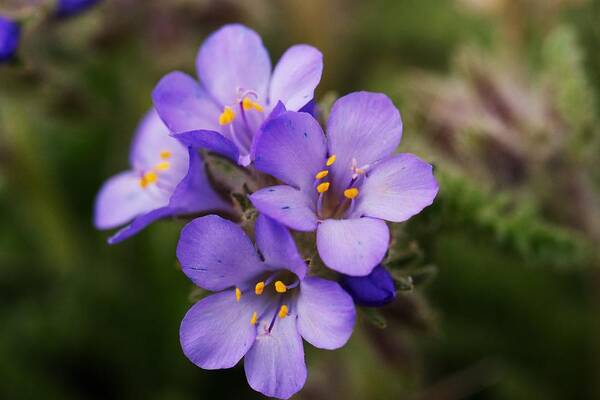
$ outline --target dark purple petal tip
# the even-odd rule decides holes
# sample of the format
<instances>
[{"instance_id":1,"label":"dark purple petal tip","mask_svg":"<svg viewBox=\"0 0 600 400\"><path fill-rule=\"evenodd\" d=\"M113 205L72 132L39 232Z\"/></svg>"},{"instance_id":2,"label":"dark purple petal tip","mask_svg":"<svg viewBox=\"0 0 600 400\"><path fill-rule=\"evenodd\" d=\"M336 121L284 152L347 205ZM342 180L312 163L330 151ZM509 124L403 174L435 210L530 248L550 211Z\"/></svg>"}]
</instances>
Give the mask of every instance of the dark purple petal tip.
<instances>
[{"instance_id":1,"label":"dark purple petal tip","mask_svg":"<svg viewBox=\"0 0 600 400\"><path fill-rule=\"evenodd\" d=\"M65 17L75 15L80 13L93 6L101 0L58 0L55 11L57 16L61 17Z\"/></svg>"},{"instance_id":2,"label":"dark purple petal tip","mask_svg":"<svg viewBox=\"0 0 600 400\"><path fill-rule=\"evenodd\" d=\"M21 33L20 25L16 22L6 17L0 15L0 62L7 61L13 58L17 50L19 44Z\"/></svg>"},{"instance_id":3,"label":"dark purple petal tip","mask_svg":"<svg viewBox=\"0 0 600 400\"><path fill-rule=\"evenodd\" d=\"M343 275L340 281L342 286L352 297L357 305L370 307L379 307L389 303L394 300L396 293L393 278L386 268L381 265L377 265L369 275L363 277L359 277Z\"/></svg>"}]
</instances>

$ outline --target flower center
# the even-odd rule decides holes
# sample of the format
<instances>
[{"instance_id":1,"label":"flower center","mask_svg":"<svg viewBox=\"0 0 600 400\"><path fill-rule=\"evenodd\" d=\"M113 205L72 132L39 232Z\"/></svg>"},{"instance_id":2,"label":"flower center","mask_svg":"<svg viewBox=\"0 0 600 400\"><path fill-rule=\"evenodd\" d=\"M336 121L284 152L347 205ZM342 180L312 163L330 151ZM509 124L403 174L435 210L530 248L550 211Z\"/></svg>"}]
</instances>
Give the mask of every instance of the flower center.
<instances>
[{"instance_id":1,"label":"flower center","mask_svg":"<svg viewBox=\"0 0 600 400\"><path fill-rule=\"evenodd\" d=\"M315 176L315 188L318 193L317 206L317 214L321 219L336 218L341 218L345 215L352 213L355 205L355 199L359 196L360 192L359 188L362 182L361 178L366 172L369 166L358 167L356 159L352 159L352 164L350 168L352 173L350 182L347 187L343 190L343 199L336 198L332 195L328 195L331 185L329 168L336 162L336 155L331 155L326 161L324 169L318 172Z\"/></svg>"},{"instance_id":2,"label":"flower center","mask_svg":"<svg viewBox=\"0 0 600 400\"><path fill-rule=\"evenodd\" d=\"M258 96L254 91L238 89L238 98L234 103L224 106L223 111L218 118L219 125L223 126L222 133L236 145L243 155L249 154L250 149L255 131L264 119L264 108L258 101ZM242 118L237 119L238 113Z\"/></svg>"},{"instance_id":3,"label":"flower center","mask_svg":"<svg viewBox=\"0 0 600 400\"><path fill-rule=\"evenodd\" d=\"M282 319L289 315L291 306L290 301L292 295L290 291L298 287L300 282L297 278L293 279L291 274L283 274L276 272L267 277L267 279L258 281L254 286L254 295L257 296L269 295L271 300L275 302L276 307L274 311L272 306L267 306L261 314L254 310L249 320L252 325L255 325L262 320L268 321L268 317L271 317L267 330L269 332L272 330L277 318ZM244 292L240 287L235 287L235 297L237 302L240 302ZM286 284L285 281L293 280L291 284Z\"/></svg>"},{"instance_id":4,"label":"flower center","mask_svg":"<svg viewBox=\"0 0 600 400\"><path fill-rule=\"evenodd\" d=\"M167 171L171 168L171 164L168 160L172 157L172 153L167 150L162 150L159 154L161 161L154 165L153 168L143 173L139 179L138 182L141 188L146 189L150 186L158 182L159 174L163 172Z\"/></svg>"}]
</instances>

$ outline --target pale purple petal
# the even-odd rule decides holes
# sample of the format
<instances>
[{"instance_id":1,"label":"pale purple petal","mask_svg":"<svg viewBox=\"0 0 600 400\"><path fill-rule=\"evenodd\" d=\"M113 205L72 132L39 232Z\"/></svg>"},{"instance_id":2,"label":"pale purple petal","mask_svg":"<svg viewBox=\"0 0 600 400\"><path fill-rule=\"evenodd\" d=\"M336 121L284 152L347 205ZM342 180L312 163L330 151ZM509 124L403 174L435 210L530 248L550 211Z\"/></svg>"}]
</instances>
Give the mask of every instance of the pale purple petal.
<instances>
[{"instance_id":1,"label":"pale purple petal","mask_svg":"<svg viewBox=\"0 0 600 400\"><path fill-rule=\"evenodd\" d=\"M317 121L307 113L293 112L288 111L273 119L263 126L261 136L256 140L255 163L256 168L279 179L285 183L307 191L312 189L315 179L315 174L324 168L326 160L326 142L324 134Z\"/></svg>"},{"instance_id":2,"label":"pale purple petal","mask_svg":"<svg viewBox=\"0 0 600 400\"><path fill-rule=\"evenodd\" d=\"M130 164L138 171L146 171L152 169L157 164L164 160L160 158L161 152L170 152L169 160L171 167L167 173L174 175L178 175L178 178L174 176L173 179L179 181L185 174L187 170L188 158L187 149L170 136L170 132L154 109L151 109L144 117L139 124L135 133L130 152Z\"/></svg>"},{"instance_id":3,"label":"pale purple petal","mask_svg":"<svg viewBox=\"0 0 600 400\"><path fill-rule=\"evenodd\" d=\"M300 295L297 302L298 316L298 330L304 339L317 348L328 349L336 349L342 347L351 336L355 321L356 313L352 298L335 282L315 277L309 277L302 281L300 287Z\"/></svg>"},{"instance_id":4,"label":"pale purple petal","mask_svg":"<svg viewBox=\"0 0 600 400\"><path fill-rule=\"evenodd\" d=\"M431 165L411 154L397 154L378 164L370 171L361 188L360 194L356 199L357 203L354 214L379 218L394 222L402 222L417 214L426 207L431 205L438 192L439 188L432 171Z\"/></svg>"},{"instance_id":5,"label":"pale purple petal","mask_svg":"<svg viewBox=\"0 0 600 400\"><path fill-rule=\"evenodd\" d=\"M222 131L218 121L222 110L201 87L198 82L185 73L176 71L168 74L159 81L152 94L153 103L162 120L173 133L178 133L195 130L203 130Z\"/></svg>"},{"instance_id":6,"label":"pale purple petal","mask_svg":"<svg viewBox=\"0 0 600 400\"><path fill-rule=\"evenodd\" d=\"M206 369L213 369L230 368L236 365L252 346L256 337L256 326L250 323L252 315L256 308L254 304L259 296L243 296L240 302L236 301L234 291L230 290L208 296L198 302L189 309L182 321L180 329L180 340L183 351L187 358L200 367Z\"/></svg>"},{"instance_id":7,"label":"pale purple petal","mask_svg":"<svg viewBox=\"0 0 600 400\"><path fill-rule=\"evenodd\" d=\"M140 186L139 182L140 176L137 172L127 171L114 176L104 183L98 194L95 202L94 223L98 229L109 229L117 227L130 221L137 216L159 207L165 206L169 200L168 196L162 197L150 196L148 192Z\"/></svg>"},{"instance_id":8,"label":"pale purple petal","mask_svg":"<svg viewBox=\"0 0 600 400\"><path fill-rule=\"evenodd\" d=\"M197 72L203 87L219 102L221 106L230 105L237 102L241 91L252 90L258 95L258 101L265 105L267 89L271 72L271 61L259 35L251 29L239 24L230 24L223 27L209 36L202 45L199 51L196 62Z\"/></svg>"},{"instance_id":9,"label":"pale purple petal","mask_svg":"<svg viewBox=\"0 0 600 400\"><path fill-rule=\"evenodd\" d=\"M255 390L267 396L282 399L288 399L303 387L307 376L307 371L304 359L303 341L297 331L295 314L281 319L277 318L271 333L265 332L265 325L259 325L258 334L254 344L248 352L244 360L244 367L249 385Z\"/></svg>"},{"instance_id":10,"label":"pale purple petal","mask_svg":"<svg viewBox=\"0 0 600 400\"><path fill-rule=\"evenodd\" d=\"M402 132L402 124L399 112L390 99L382 94L366 92L355 92L341 98L334 103L327 124L329 154L336 154L337 160L332 167L332 174L333 190L335 195L340 195L350 182L352 161L355 158L358 167L369 165L392 153L400 143Z\"/></svg>"},{"instance_id":11,"label":"pale purple petal","mask_svg":"<svg viewBox=\"0 0 600 400\"><path fill-rule=\"evenodd\" d=\"M211 215L198 218L187 224L182 230L176 253L184 273L198 286L208 290L220 290L234 286L244 286L263 271L264 267L251 241L239 226L216 215Z\"/></svg>"},{"instance_id":12,"label":"pale purple petal","mask_svg":"<svg viewBox=\"0 0 600 400\"><path fill-rule=\"evenodd\" d=\"M315 210L315 200L306 193L292 187L284 185L278 185L265 188L255 192L249 197L254 206L262 213L295 230L304 231L312 231L316 229L318 219Z\"/></svg>"},{"instance_id":13,"label":"pale purple petal","mask_svg":"<svg viewBox=\"0 0 600 400\"><path fill-rule=\"evenodd\" d=\"M375 266L381 262L385 255L389 244L389 231L384 221L366 217L357 219L339 220L329 219L320 224L317 230L317 247L320 255L325 264L332 269L341 273L354 276L363 276L369 274Z\"/></svg>"},{"instance_id":14,"label":"pale purple petal","mask_svg":"<svg viewBox=\"0 0 600 400\"><path fill-rule=\"evenodd\" d=\"M219 133L214 131L196 130L172 135L179 141L186 146L189 146L195 149L199 149L203 148L228 158L229 159L236 163L239 161L239 150L231 141L223 136Z\"/></svg>"},{"instance_id":15,"label":"pale purple petal","mask_svg":"<svg viewBox=\"0 0 600 400\"><path fill-rule=\"evenodd\" d=\"M307 266L299 253L293 238L288 229L279 223L263 214L260 214L255 224L255 234L256 244L265 259L265 263L272 269L287 269L295 273L299 279L303 279L306 274Z\"/></svg>"},{"instance_id":16,"label":"pale purple petal","mask_svg":"<svg viewBox=\"0 0 600 400\"><path fill-rule=\"evenodd\" d=\"M132 223L120 230L108 239L108 244L116 244L125 240L133 236L141 231L154 222L161 219L173 216L176 212L170 206L164 206L166 207L157 208L150 211L135 218Z\"/></svg>"},{"instance_id":17,"label":"pale purple petal","mask_svg":"<svg viewBox=\"0 0 600 400\"><path fill-rule=\"evenodd\" d=\"M275 67L271 80L269 95L270 102L282 101L288 110L297 111L313 99L315 89L321 79L323 67L323 57L320 51L311 46L302 44L290 47L282 56Z\"/></svg>"}]
</instances>

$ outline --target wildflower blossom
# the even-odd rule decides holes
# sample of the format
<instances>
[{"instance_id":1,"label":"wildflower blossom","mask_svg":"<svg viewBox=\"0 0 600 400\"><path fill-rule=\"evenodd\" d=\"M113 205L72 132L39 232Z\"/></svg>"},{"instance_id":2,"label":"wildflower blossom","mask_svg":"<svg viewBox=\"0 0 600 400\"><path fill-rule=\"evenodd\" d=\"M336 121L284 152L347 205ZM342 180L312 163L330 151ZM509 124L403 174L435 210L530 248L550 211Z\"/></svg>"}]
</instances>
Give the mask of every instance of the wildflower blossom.
<instances>
[{"instance_id":1,"label":"wildflower blossom","mask_svg":"<svg viewBox=\"0 0 600 400\"><path fill-rule=\"evenodd\" d=\"M369 274L374 267L381 262L388 248L389 231L385 221L400 222L405 221L432 203L438 191L438 186L432 172L432 166L411 154L392 154L401 140L402 126L399 112L385 95L358 91L341 98L334 104L327 125L327 139L316 120L306 113L285 112L266 123L256 143L255 168L281 180L285 184L265 188L253 193L250 198L255 207L261 212L293 229L301 231L317 231L317 248L325 264L336 271L349 275L362 276Z\"/></svg>"},{"instance_id":2,"label":"wildflower blossom","mask_svg":"<svg viewBox=\"0 0 600 400\"><path fill-rule=\"evenodd\" d=\"M95 206L95 226L100 229L109 229L121 226L133 220L134 221L108 240L112 243L119 242L135 234L157 219L178 215L183 215L212 210L229 210L229 206L213 191L204 172L202 160L196 151L188 150L175 139L169 136L169 132L153 109L147 114L138 127L132 146L130 157L131 170L115 175L106 182L98 193Z\"/></svg>"},{"instance_id":3,"label":"wildflower blossom","mask_svg":"<svg viewBox=\"0 0 600 400\"><path fill-rule=\"evenodd\" d=\"M377 265L368 276L359 276L361 277L342 275L340 282L342 286L352 297L355 303L362 306L373 307L380 307L393 301L396 296L396 291L393 279L389 272L381 265Z\"/></svg>"},{"instance_id":4,"label":"wildflower blossom","mask_svg":"<svg viewBox=\"0 0 600 400\"><path fill-rule=\"evenodd\" d=\"M63 17L70 16L80 13L93 6L101 0L58 0L55 7L55 11L56 15Z\"/></svg>"},{"instance_id":5,"label":"wildflower blossom","mask_svg":"<svg viewBox=\"0 0 600 400\"><path fill-rule=\"evenodd\" d=\"M0 15L0 63L7 61L13 58L18 48L21 34L21 29L18 23L4 16Z\"/></svg>"},{"instance_id":6,"label":"wildflower blossom","mask_svg":"<svg viewBox=\"0 0 600 400\"><path fill-rule=\"evenodd\" d=\"M209 36L199 50L196 63L199 82L181 72L171 72L160 80L153 93L154 104L160 116L169 128L184 144L203 147L225 156L242 165L248 165L251 161L252 146L261 125L275 109L275 115L283 109L298 111L313 99L314 90L320 80L323 66L321 53L313 47L306 45L294 45L285 52L272 72L268 53L257 33L239 24L225 26Z\"/></svg>"},{"instance_id":7,"label":"wildflower blossom","mask_svg":"<svg viewBox=\"0 0 600 400\"><path fill-rule=\"evenodd\" d=\"M255 226L255 234L259 255L250 240L238 225L217 216L211 215L192 220L182 231L176 253L184 273L197 285L205 289L218 292L202 299L188 311L181 324L180 337L184 353L194 364L205 369L232 368L244 357L244 366L248 382L252 388L268 396L287 399L302 388L307 377L302 338L316 347L326 349L335 349L344 345L351 335L355 319L355 309L351 298L337 283L316 277L306 277L307 267L301 258L291 235L284 226L265 216L259 216Z\"/></svg>"}]
</instances>

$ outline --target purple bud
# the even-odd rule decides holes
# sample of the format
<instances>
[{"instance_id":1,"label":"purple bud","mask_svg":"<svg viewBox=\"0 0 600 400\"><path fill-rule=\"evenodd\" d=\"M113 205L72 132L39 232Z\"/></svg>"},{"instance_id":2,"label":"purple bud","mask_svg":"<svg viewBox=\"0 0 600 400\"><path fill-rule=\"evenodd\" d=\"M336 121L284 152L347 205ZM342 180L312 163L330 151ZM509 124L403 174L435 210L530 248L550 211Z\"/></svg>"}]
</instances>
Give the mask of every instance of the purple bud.
<instances>
[{"instance_id":1,"label":"purple bud","mask_svg":"<svg viewBox=\"0 0 600 400\"><path fill-rule=\"evenodd\" d=\"M0 15L0 62L8 61L13 57L18 47L20 39L21 31L20 25L16 22L6 17Z\"/></svg>"},{"instance_id":2,"label":"purple bud","mask_svg":"<svg viewBox=\"0 0 600 400\"><path fill-rule=\"evenodd\" d=\"M88 8L94 5L100 1L98 0L58 0L56 7L56 15L63 17L74 15L84 11Z\"/></svg>"},{"instance_id":3,"label":"purple bud","mask_svg":"<svg viewBox=\"0 0 600 400\"><path fill-rule=\"evenodd\" d=\"M377 265L369 275L360 277L343 275L340 282L343 287L352 297L356 304L369 307L379 307L391 302L395 298L396 292L393 279L389 272L381 265Z\"/></svg>"}]
</instances>

